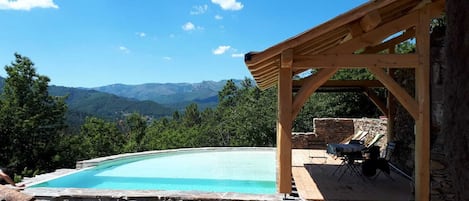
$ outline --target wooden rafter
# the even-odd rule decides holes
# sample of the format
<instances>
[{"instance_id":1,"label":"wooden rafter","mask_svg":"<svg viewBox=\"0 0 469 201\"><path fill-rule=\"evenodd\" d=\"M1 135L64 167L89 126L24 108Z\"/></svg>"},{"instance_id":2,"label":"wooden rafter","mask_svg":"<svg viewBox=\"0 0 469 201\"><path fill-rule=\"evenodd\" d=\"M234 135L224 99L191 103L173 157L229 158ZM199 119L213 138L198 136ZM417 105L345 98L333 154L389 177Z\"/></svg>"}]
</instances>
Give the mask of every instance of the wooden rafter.
<instances>
[{"instance_id":1,"label":"wooden rafter","mask_svg":"<svg viewBox=\"0 0 469 201\"><path fill-rule=\"evenodd\" d=\"M379 11L376 10L369 13L363 17L362 18L360 21L360 25L363 31L366 32L373 30L376 27L380 24L382 20L380 15Z\"/></svg>"},{"instance_id":2,"label":"wooden rafter","mask_svg":"<svg viewBox=\"0 0 469 201\"><path fill-rule=\"evenodd\" d=\"M371 46L366 48L361 54L364 54L377 53L387 49L394 48L396 45L401 43L411 38L415 37L415 29L412 28L405 31L405 32L398 36L385 42L375 46Z\"/></svg>"},{"instance_id":3,"label":"wooden rafter","mask_svg":"<svg viewBox=\"0 0 469 201\"><path fill-rule=\"evenodd\" d=\"M353 53L358 50L369 46L373 46L378 43L379 43L391 35L407 29L416 25L417 23L417 19L418 13L414 12L403 16L397 19L382 25L368 32L362 34L346 42L332 48L324 52L327 53L336 53L338 54L343 53L348 54Z\"/></svg>"},{"instance_id":4,"label":"wooden rafter","mask_svg":"<svg viewBox=\"0 0 469 201\"><path fill-rule=\"evenodd\" d=\"M313 67L332 67L330 68L346 66L349 68L355 67L357 68L370 67L382 67L405 68L415 68L418 64L418 54L323 54L321 55L315 55L305 56L295 55L293 59L293 65L294 69L309 69Z\"/></svg>"}]
</instances>

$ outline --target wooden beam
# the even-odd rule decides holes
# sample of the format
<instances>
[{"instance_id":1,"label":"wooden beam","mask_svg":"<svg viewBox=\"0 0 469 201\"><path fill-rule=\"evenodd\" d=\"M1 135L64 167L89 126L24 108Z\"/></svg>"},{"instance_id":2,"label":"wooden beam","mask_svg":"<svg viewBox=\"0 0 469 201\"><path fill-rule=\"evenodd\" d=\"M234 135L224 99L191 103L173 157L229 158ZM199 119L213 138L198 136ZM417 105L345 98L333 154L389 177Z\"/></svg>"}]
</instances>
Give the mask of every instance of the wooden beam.
<instances>
[{"instance_id":1,"label":"wooden beam","mask_svg":"<svg viewBox=\"0 0 469 201\"><path fill-rule=\"evenodd\" d=\"M415 37L415 29L412 28L405 31L405 32L398 36L385 42L375 46L368 47L360 54L364 54L377 53L387 49L394 48L395 48L396 45L405 41L411 38Z\"/></svg>"},{"instance_id":2,"label":"wooden beam","mask_svg":"<svg viewBox=\"0 0 469 201\"><path fill-rule=\"evenodd\" d=\"M320 67L327 66L331 68L339 67L346 68L350 68L357 67L355 68L374 67L383 67L406 68L415 68L418 64L418 54L322 54L320 55L310 55L306 56L296 55L294 57L293 63L293 67L295 70L300 69L307 69L315 67Z\"/></svg>"},{"instance_id":3,"label":"wooden beam","mask_svg":"<svg viewBox=\"0 0 469 201\"><path fill-rule=\"evenodd\" d=\"M366 47L371 46L382 41L386 38L394 34L407 29L416 25L418 15L417 11L412 13L408 14L380 26L368 32L367 32L339 45L329 49L323 52L324 54L333 53L344 53L349 54Z\"/></svg>"},{"instance_id":4,"label":"wooden beam","mask_svg":"<svg viewBox=\"0 0 469 201\"><path fill-rule=\"evenodd\" d=\"M377 107L383 114L384 116L388 116L388 113L387 108L385 103L383 103L375 92L369 88L366 88L364 91L364 93Z\"/></svg>"},{"instance_id":5,"label":"wooden beam","mask_svg":"<svg viewBox=\"0 0 469 201\"><path fill-rule=\"evenodd\" d=\"M309 96L313 93L331 77L337 72L339 68L326 68L324 69L320 69L319 71L308 78L305 81L301 88L295 96L293 102L292 114L291 119L295 119L299 112L301 108L304 104Z\"/></svg>"},{"instance_id":6,"label":"wooden beam","mask_svg":"<svg viewBox=\"0 0 469 201\"><path fill-rule=\"evenodd\" d=\"M362 18L360 21L360 25L364 32L368 32L372 30L378 26L381 22L381 16L379 12L380 11L375 10L362 17Z\"/></svg>"},{"instance_id":7,"label":"wooden beam","mask_svg":"<svg viewBox=\"0 0 469 201\"><path fill-rule=\"evenodd\" d=\"M391 92L414 119L418 119L419 118L418 111L418 105L416 101L397 83L388 75L386 73L384 70L375 68L368 68L368 70L380 80L387 89Z\"/></svg>"},{"instance_id":8,"label":"wooden beam","mask_svg":"<svg viewBox=\"0 0 469 201\"><path fill-rule=\"evenodd\" d=\"M385 86L378 80L327 80L321 87L350 87L371 88L381 88ZM294 80L293 83L293 88L301 88L301 86L305 84L305 79L300 79L302 80Z\"/></svg>"},{"instance_id":9,"label":"wooden beam","mask_svg":"<svg viewBox=\"0 0 469 201\"><path fill-rule=\"evenodd\" d=\"M283 42L269 48L261 52L255 54L251 54L248 59L247 57L244 62L248 65L255 65L269 58L279 54L286 49L293 48L305 42L315 38L332 30L337 29L337 27L343 26L360 18L364 16L365 14L377 9L384 7L398 0L383 0L381 1L371 1L359 7L352 10L316 27L307 31L300 35L291 38Z\"/></svg>"},{"instance_id":10,"label":"wooden beam","mask_svg":"<svg viewBox=\"0 0 469 201\"><path fill-rule=\"evenodd\" d=\"M279 193L291 193L292 188L291 181L291 171L292 167L291 152L292 145L291 144L291 135L292 123L293 121L291 117L292 107L292 74L291 68L280 68L279 76L278 89L278 121L277 140L278 138L277 147L277 160L278 166L277 185Z\"/></svg>"},{"instance_id":11,"label":"wooden beam","mask_svg":"<svg viewBox=\"0 0 469 201\"><path fill-rule=\"evenodd\" d=\"M416 37L417 53L419 56L419 66L415 72L415 76L416 96L418 104L418 120L416 120L415 147L415 196L415 200L430 200L430 32L429 34L430 26L430 12L429 7L425 7L419 10L419 21L416 32Z\"/></svg>"},{"instance_id":12,"label":"wooden beam","mask_svg":"<svg viewBox=\"0 0 469 201\"><path fill-rule=\"evenodd\" d=\"M264 68L268 68L262 62L275 58L280 59L280 54L284 49L303 47L306 43L321 37L321 35L333 32L332 30L342 29L346 29L353 25L357 26L358 19L375 9L371 9L366 12L361 13L361 16L354 11L341 15L342 16L354 14L355 20L351 20L347 19L348 23L338 26L338 17L317 27L297 36L291 38L262 52L251 52L245 55L245 62L252 72ZM360 34L360 31L355 31L356 36L345 42L341 40L341 44L335 46L324 50L319 49L313 54L323 53L321 54L338 53L353 53L363 48L370 46L375 46L375 44L379 43L389 36L403 30L416 26L418 19L418 10L409 13L403 16L381 25L370 31L369 32ZM442 10L444 10L444 0L434 0L434 2L424 6L430 7L430 17L436 17L441 15ZM273 83L269 83L264 89L273 86L277 81L276 79ZM256 83L265 82L264 80L256 79ZM355 9L364 11L362 7ZM384 2L381 1L376 1L380 4ZM335 27L328 27L335 24ZM269 57L264 57L267 55L272 55ZM273 54L273 52L277 52L277 54ZM295 70L296 72L301 70Z\"/></svg>"},{"instance_id":13,"label":"wooden beam","mask_svg":"<svg viewBox=\"0 0 469 201\"><path fill-rule=\"evenodd\" d=\"M363 34L363 30L359 22L355 23L353 23L349 24L347 28L348 28L349 32L350 32L351 38L354 38L362 34Z\"/></svg>"},{"instance_id":14,"label":"wooden beam","mask_svg":"<svg viewBox=\"0 0 469 201\"><path fill-rule=\"evenodd\" d=\"M288 50L284 50L281 54L281 68L292 68L293 58L293 49L286 49Z\"/></svg>"}]
</instances>

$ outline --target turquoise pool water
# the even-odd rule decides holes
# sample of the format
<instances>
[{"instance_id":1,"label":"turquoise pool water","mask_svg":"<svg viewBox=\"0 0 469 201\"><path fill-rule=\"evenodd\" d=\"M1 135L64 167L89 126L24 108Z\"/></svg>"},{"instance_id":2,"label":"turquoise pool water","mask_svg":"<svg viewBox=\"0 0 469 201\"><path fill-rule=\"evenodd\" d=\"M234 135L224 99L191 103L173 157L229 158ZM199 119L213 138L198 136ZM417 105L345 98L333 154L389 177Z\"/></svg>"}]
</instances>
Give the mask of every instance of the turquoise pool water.
<instances>
[{"instance_id":1,"label":"turquoise pool water","mask_svg":"<svg viewBox=\"0 0 469 201\"><path fill-rule=\"evenodd\" d=\"M259 151L244 150L238 151L234 150L230 151L205 150L203 151L190 151L155 154L150 156L128 159L122 159L117 161L105 163L101 165L72 174L32 186L33 187L72 188L82 188L128 190L173 190L219 192L231 192L261 194L272 194L276 193L275 152L263 150Z\"/></svg>"}]
</instances>

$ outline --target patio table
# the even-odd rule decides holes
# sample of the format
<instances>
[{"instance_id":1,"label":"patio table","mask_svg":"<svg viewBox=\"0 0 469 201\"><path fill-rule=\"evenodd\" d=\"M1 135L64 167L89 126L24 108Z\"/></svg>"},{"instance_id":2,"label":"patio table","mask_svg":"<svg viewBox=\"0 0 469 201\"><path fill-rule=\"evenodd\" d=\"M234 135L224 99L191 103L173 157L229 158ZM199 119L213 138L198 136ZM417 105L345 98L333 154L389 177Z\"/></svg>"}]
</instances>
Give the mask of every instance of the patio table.
<instances>
[{"instance_id":1,"label":"patio table","mask_svg":"<svg viewBox=\"0 0 469 201\"><path fill-rule=\"evenodd\" d=\"M366 147L362 144L328 144L327 147L327 153L330 154L337 156L342 156L350 154L362 152L361 151Z\"/></svg>"}]
</instances>

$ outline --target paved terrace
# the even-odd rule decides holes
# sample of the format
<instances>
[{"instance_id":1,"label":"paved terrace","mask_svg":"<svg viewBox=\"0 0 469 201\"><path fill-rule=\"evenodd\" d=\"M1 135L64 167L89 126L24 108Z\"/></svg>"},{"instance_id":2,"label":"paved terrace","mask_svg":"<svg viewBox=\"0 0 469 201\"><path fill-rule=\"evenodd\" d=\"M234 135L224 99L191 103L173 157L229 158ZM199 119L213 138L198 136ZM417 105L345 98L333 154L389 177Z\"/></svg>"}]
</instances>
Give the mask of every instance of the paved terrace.
<instances>
[{"instance_id":1,"label":"paved terrace","mask_svg":"<svg viewBox=\"0 0 469 201\"><path fill-rule=\"evenodd\" d=\"M356 200L390 201L413 200L412 190L413 190L412 182L405 178L391 171L392 180L382 173L374 180L353 174L349 174L350 171L346 172L343 177L339 180L339 173L333 174L342 161L339 159L334 159L323 150L301 149L292 149L292 172L295 183L300 198L304 200L335 200L339 201L346 200Z\"/></svg>"}]
</instances>

